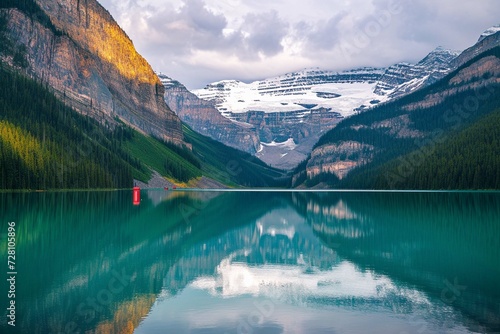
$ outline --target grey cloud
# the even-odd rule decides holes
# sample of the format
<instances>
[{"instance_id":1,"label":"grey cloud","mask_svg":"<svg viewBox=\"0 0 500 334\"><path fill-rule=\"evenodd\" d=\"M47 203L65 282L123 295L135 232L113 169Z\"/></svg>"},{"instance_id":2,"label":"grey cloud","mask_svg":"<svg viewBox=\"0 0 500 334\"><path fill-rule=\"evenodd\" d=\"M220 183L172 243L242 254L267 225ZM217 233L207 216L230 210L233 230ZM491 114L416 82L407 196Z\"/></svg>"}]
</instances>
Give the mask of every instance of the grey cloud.
<instances>
[{"instance_id":1,"label":"grey cloud","mask_svg":"<svg viewBox=\"0 0 500 334\"><path fill-rule=\"evenodd\" d=\"M372 0L375 7L374 15L378 15L385 10L399 8L399 11L393 12L390 23L384 30L393 37L394 44L417 43L432 48L439 45L443 45L451 48L462 49L474 43L477 35L482 31L497 21L500 14L500 6L494 0L476 1L467 0L458 2L454 0L433 1L429 0ZM409 55L413 50L408 50Z\"/></svg>"},{"instance_id":2,"label":"grey cloud","mask_svg":"<svg viewBox=\"0 0 500 334\"><path fill-rule=\"evenodd\" d=\"M259 52L266 56L273 56L283 51L283 47L281 43L283 39L288 33L288 24L281 19L276 11L265 12L267 13L253 14L247 14L242 25L241 30L248 34L248 37L244 38L244 42L247 54L256 54Z\"/></svg>"},{"instance_id":3,"label":"grey cloud","mask_svg":"<svg viewBox=\"0 0 500 334\"><path fill-rule=\"evenodd\" d=\"M176 9L170 0L158 0L157 5L148 7L147 3L154 4L153 0L98 0L110 11L132 39L138 50L157 70L161 70L191 87L201 87L210 81L225 79L247 80L250 76L264 78L269 76L274 69L270 64L279 62L284 71L294 71L304 65L336 70L366 66L385 66L401 61L416 62L438 45L456 49L463 49L475 43L480 33L491 25L499 23L500 7L497 0L466 0L458 2L454 0L352 0L340 2L335 7L329 0L312 0L305 5L303 0L224 0L233 4L232 11L217 13L205 6L218 0L184 0L182 7ZM212 51L216 59L200 59L201 51ZM296 6L303 12L297 13ZM229 34L229 21L232 29Z\"/></svg>"},{"instance_id":4,"label":"grey cloud","mask_svg":"<svg viewBox=\"0 0 500 334\"><path fill-rule=\"evenodd\" d=\"M153 8L135 6L128 11L135 13L129 17L132 26L139 27L147 16L147 31L138 32L135 28L135 39L139 46L143 46L148 52L155 53L163 52L164 57L172 56L185 57L199 50L222 52L229 56L233 55L243 60L259 59L259 55L272 56L280 53L283 49L281 42L287 31L288 24L279 17L276 11L272 11L258 14L252 13L245 15L242 26L230 33L223 33L228 24L225 16L221 14L216 14L206 8L203 0L187 0L179 10L169 7L159 11Z\"/></svg>"},{"instance_id":5,"label":"grey cloud","mask_svg":"<svg viewBox=\"0 0 500 334\"><path fill-rule=\"evenodd\" d=\"M340 39L339 23L346 14L344 13L340 13L331 17L327 20L320 21L313 24L306 22L300 22L295 25L296 37L303 41L306 47L304 51L308 54L315 51L333 50L338 43Z\"/></svg>"},{"instance_id":6,"label":"grey cloud","mask_svg":"<svg viewBox=\"0 0 500 334\"><path fill-rule=\"evenodd\" d=\"M224 44L233 43L234 41L230 39L225 39L223 35L223 30L227 25L227 20L223 15L214 13L205 8L203 0L189 0L178 12L171 8L160 11L155 11L152 17L148 18L148 26L151 31L151 36L142 36L142 38L150 39L149 43L154 44L158 47L162 47L168 54L187 55L192 51L196 49L207 50L214 48L224 47Z\"/></svg>"},{"instance_id":7,"label":"grey cloud","mask_svg":"<svg viewBox=\"0 0 500 334\"><path fill-rule=\"evenodd\" d=\"M226 27L227 21L225 17L221 14L215 14L210 11L206 9L203 0L188 0L185 6L180 10L179 16L183 17L187 21L191 21L193 27L200 30L218 34Z\"/></svg>"}]
</instances>

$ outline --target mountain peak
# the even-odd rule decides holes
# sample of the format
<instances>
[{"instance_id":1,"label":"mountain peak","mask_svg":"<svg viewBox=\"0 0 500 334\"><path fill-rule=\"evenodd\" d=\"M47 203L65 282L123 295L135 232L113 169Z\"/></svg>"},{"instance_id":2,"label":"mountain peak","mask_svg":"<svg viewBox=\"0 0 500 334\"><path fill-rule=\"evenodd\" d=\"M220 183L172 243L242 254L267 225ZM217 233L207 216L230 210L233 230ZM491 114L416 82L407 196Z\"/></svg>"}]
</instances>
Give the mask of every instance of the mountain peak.
<instances>
[{"instance_id":1,"label":"mountain peak","mask_svg":"<svg viewBox=\"0 0 500 334\"><path fill-rule=\"evenodd\" d=\"M443 69L448 70L450 62L462 52L448 49L441 46L438 46L419 62L418 61L417 66L422 66L428 69L433 70L438 70Z\"/></svg>"},{"instance_id":2,"label":"mountain peak","mask_svg":"<svg viewBox=\"0 0 500 334\"><path fill-rule=\"evenodd\" d=\"M432 54L448 54L452 56L458 56L461 52L462 51L449 49L442 46L439 46L434 49L434 50L429 53Z\"/></svg>"},{"instance_id":3,"label":"mountain peak","mask_svg":"<svg viewBox=\"0 0 500 334\"><path fill-rule=\"evenodd\" d=\"M489 28L483 32L480 36L478 40L478 42L482 41L482 40L491 35L495 34L500 31L500 23Z\"/></svg>"},{"instance_id":4,"label":"mountain peak","mask_svg":"<svg viewBox=\"0 0 500 334\"><path fill-rule=\"evenodd\" d=\"M170 87L179 87L181 86L185 88L183 84L176 80L175 80L168 76L160 72L155 72L163 85L165 88Z\"/></svg>"}]
</instances>

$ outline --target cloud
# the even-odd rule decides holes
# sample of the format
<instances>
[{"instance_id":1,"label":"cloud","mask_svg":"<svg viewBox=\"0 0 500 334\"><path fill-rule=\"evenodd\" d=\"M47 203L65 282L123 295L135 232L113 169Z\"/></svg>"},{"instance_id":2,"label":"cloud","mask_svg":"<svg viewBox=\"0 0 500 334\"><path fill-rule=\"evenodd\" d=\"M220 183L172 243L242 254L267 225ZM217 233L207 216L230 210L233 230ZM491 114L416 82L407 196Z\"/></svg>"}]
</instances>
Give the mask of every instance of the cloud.
<instances>
[{"instance_id":1,"label":"cloud","mask_svg":"<svg viewBox=\"0 0 500 334\"><path fill-rule=\"evenodd\" d=\"M264 56L273 56L283 51L282 41L288 32L288 24L281 19L276 11L271 11L264 13L257 14L251 13L246 15L243 23L241 27L242 34L245 36L243 40L247 54L258 53Z\"/></svg>"},{"instance_id":2,"label":"cloud","mask_svg":"<svg viewBox=\"0 0 500 334\"><path fill-rule=\"evenodd\" d=\"M309 67L337 70L366 66L386 66L401 61L417 62L438 45L454 49L463 49L473 44L483 30L494 24L499 23L500 7L497 0L465 0L459 3L453 0L341 0L333 2L329 0L251 0L100 0L131 38L139 52L151 63L154 68L181 81L189 88L199 88L210 82L224 79L255 80Z\"/></svg>"},{"instance_id":3,"label":"cloud","mask_svg":"<svg viewBox=\"0 0 500 334\"><path fill-rule=\"evenodd\" d=\"M244 16L243 20L237 29L228 29L228 19L222 14L217 13L208 8L203 0L187 0L177 8L171 5L159 9L150 4L137 1L129 1L126 6L121 5L121 11L120 20L125 30L130 31L136 46L145 53L163 57L167 59L177 57L177 62L181 62L201 51L216 51L221 55L238 57L242 61L253 60L273 56L283 51L282 40L287 33L287 23L282 20L276 11L272 11L261 13L250 13Z\"/></svg>"},{"instance_id":4,"label":"cloud","mask_svg":"<svg viewBox=\"0 0 500 334\"><path fill-rule=\"evenodd\" d=\"M227 48L233 41L224 37L223 30L227 24L227 20L223 15L214 13L207 8L202 0L188 0L180 7L168 6L157 8L149 4L140 5L136 2L130 4L127 10L123 12L122 20L126 22L124 29L133 31L138 38L133 39L142 47L152 52L155 50L163 52L167 56L187 56L198 49L205 50L212 48Z\"/></svg>"},{"instance_id":5,"label":"cloud","mask_svg":"<svg viewBox=\"0 0 500 334\"><path fill-rule=\"evenodd\" d=\"M345 13L341 13L336 15L335 15L326 20L320 20L319 22L311 23L302 21L294 25L294 33L297 39L297 42L303 43L303 51L309 55L319 50L332 50L340 41L341 37L341 33L339 29L339 22L345 17Z\"/></svg>"}]
</instances>

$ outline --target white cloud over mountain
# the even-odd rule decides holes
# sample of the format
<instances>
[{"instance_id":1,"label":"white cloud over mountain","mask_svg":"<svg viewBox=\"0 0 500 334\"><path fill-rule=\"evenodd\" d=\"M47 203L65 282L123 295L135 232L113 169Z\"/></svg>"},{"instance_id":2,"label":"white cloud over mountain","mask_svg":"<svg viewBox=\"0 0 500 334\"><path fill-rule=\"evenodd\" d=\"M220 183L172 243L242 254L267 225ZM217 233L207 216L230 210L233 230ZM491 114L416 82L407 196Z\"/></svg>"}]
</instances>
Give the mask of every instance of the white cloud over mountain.
<instances>
[{"instance_id":1,"label":"white cloud over mountain","mask_svg":"<svg viewBox=\"0 0 500 334\"><path fill-rule=\"evenodd\" d=\"M497 23L500 16L500 7L497 0L462 1L444 0L440 1L422 0L315 0L311 1L289 0L133 0L100 0L131 38L139 52L158 70L181 81L189 88L199 88L210 82L228 78L249 81L285 73L307 67L319 67L324 69L339 70L363 66L382 66L401 61L416 61L439 45L454 49L462 49L473 44L483 30Z\"/></svg>"}]
</instances>

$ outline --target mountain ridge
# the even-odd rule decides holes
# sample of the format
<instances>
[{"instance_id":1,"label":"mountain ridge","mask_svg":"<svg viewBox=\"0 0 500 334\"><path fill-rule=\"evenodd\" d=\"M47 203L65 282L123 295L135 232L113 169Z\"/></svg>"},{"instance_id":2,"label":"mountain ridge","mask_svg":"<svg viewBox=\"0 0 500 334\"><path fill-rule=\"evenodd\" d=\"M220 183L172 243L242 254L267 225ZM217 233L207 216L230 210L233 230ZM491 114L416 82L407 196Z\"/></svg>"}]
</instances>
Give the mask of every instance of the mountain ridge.
<instances>
[{"instance_id":1,"label":"mountain ridge","mask_svg":"<svg viewBox=\"0 0 500 334\"><path fill-rule=\"evenodd\" d=\"M385 68L362 67L339 72L314 68L309 68L299 71L290 72L283 75L247 83L237 80L223 80L211 83L202 89L193 90L193 93L203 99L214 102L222 114L243 112L251 110L261 110L266 112L281 111L292 111L297 108L289 102L285 102L272 106L256 103L249 103L251 99L241 100L245 95L250 95L247 90L256 90L258 95L281 95L287 97L295 95L303 95L312 88L318 99L310 103L326 108L330 107L335 111L339 111L335 101L327 101L324 105L325 99L341 97L343 95L332 92L321 92L319 85L331 83L347 83L366 82L371 83L378 81L373 92L375 96L368 96L364 98L365 102L371 97L378 97L382 99L386 95L396 93L399 85L416 78L420 79L432 74L439 76L450 70L449 63L458 56L459 52L437 47L416 64L401 62ZM354 103L346 109L340 111L343 116L349 116L355 113L355 109L362 105ZM318 93L332 94L332 96L322 96ZM303 96L304 100L311 99L311 96ZM385 83L386 87L379 87ZM397 76L396 80L390 79ZM261 102L254 99L253 102Z\"/></svg>"}]
</instances>

